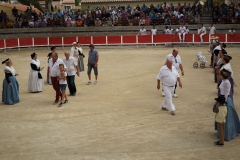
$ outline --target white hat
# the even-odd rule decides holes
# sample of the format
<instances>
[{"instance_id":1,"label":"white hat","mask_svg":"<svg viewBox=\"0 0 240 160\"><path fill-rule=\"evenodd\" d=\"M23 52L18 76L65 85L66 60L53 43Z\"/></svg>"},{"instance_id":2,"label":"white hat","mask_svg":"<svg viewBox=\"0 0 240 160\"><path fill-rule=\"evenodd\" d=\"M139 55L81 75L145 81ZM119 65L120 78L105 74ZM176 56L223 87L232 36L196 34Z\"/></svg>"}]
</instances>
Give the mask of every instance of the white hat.
<instances>
[{"instance_id":1,"label":"white hat","mask_svg":"<svg viewBox=\"0 0 240 160\"><path fill-rule=\"evenodd\" d=\"M78 43L74 42L71 44L74 45Z\"/></svg>"},{"instance_id":2,"label":"white hat","mask_svg":"<svg viewBox=\"0 0 240 160\"><path fill-rule=\"evenodd\" d=\"M182 13L180 16L184 16Z\"/></svg>"}]
</instances>

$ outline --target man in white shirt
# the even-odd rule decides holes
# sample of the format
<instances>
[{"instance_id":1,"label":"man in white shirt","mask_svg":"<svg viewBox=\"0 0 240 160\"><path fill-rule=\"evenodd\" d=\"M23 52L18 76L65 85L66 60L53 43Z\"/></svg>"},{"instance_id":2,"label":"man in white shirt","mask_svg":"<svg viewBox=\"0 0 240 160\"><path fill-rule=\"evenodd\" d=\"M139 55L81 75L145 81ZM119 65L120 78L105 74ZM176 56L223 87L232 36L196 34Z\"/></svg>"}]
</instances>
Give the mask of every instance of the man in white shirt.
<instances>
[{"instance_id":1,"label":"man in white shirt","mask_svg":"<svg viewBox=\"0 0 240 160\"><path fill-rule=\"evenodd\" d=\"M164 30L164 32L166 35L169 34L169 30L167 25ZM166 48L169 44L170 45L171 44L165 43Z\"/></svg>"},{"instance_id":2,"label":"man in white shirt","mask_svg":"<svg viewBox=\"0 0 240 160\"><path fill-rule=\"evenodd\" d=\"M167 55L166 59L164 60L164 64L166 64L167 60L167 59L171 59L172 60L172 64L175 68L177 71L178 73L180 68L182 75L183 77L184 75L183 67L180 55L178 55L178 51L179 52L177 48L175 48L171 54ZM177 82L175 85L174 92L172 96L175 98L179 97L178 96L176 93ZM165 93L163 89L162 92L162 96L165 96Z\"/></svg>"},{"instance_id":3,"label":"man in white shirt","mask_svg":"<svg viewBox=\"0 0 240 160\"><path fill-rule=\"evenodd\" d=\"M184 36L182 40L182 38L184 31L185 33L186 28L187 27L183 26L183 23L179 28L179 32L178 33L180 42L184 41L185 39L185 38Z\"/></svg>"},{"instance_id":4,"label":"man in white shirt","mask_svg":"<svg viewBox=\"0 0 240 160\"><path fill-rule=\"evenodd\" d=\"M70 50L70 54L73 58L74 52L75 48L76 50L77 44L78 43L74 42L73 41L72 46Z\"/></svg>"},{"instance_id":5,"label":"man in white shirt","mask_svg":"<svg viewBox=\"0 0 240 160\"><path fill-rule=\"evenodd\" d=\"M202 44L203 41L203 37L206 33L206 29L203 25L203 23L201 23L201 29L199 35L200 33L200 38Z\"/></svg>"},{"instance_id":6,"label":"man in white shirt","mask_svg":"<svg viewBox=\"0 0 240 160\"><path fill-rule=\"evenodd\" d=\"M153 28L151 30L151 35L156 35L157 33L157 28L156 30L155 25L153 25ZM156 44L155 45L156 47Z\"/></svg>"},{"instance_id":7,"label":"man in white shirt","mask_svg":"<svg viewBox=\"0 0 240 160\"><path fill-rule=\"evenodd\" d=\"M212 23L209 28L210 31L209 32L210 36L212 34L215 34L216 30L215 26L213 26L213 23Z\"/></svg>"},{"instance_id":8,"label":"man in white shirt","mask_svg":"<svg viewBox=\"0 0 240 160\"><path fill-rule=\"evenodd\" d=\"M236 34L234 29L232 28L231 28L228 33L228 34L232 35Z\"/></svg>"},{"instance_id":9,"label":"man in white shirt","mask_svg":"<svg viewBox=\"0 0 240 160\"><path fill-rule=\"evenodd\" d=\"M61 59L58 58L58 54L53 52L51 60L50 58L49 61L48 66L49 68L49 72L50 70L49 75L50 73L52 85L54 89L56 92L56 96L54 104L58 104L59 100L59 98L61 95L59 83L57 80L57 75L59 71L59 64L64 64L64 67L66 71L66 67L64 63Z\"/></svg>"},{"instance_id":10,"label":"man in white shirt","mask_svg":"<svg viewBox=\"0 0 240 160\"><path fill-rule=\"evenodd\" d=\"M146 34L146 30L143 25L142 28L140 30L140 34L141 36L145 36ZM140 45L146 47L146 44L142 44Z\"/></svg>"},{"instance_id":11,"label":"man in white shirt","mask_svg":"<svg viewBox=\"0 0 240 160\"><path fill-rule=\"evenodd\" d=\"M172 59L168 58L166 62L166 66L165 64L160 70L157 76L156 75L157 81L157 88L159 91L160 87L160 82L161 82L166 95L164 100L162 104L162 110L168 111L168 109L166 108L167 104L170 109L172 115L175 115L175 107L173 103L172 102L172 95L174 91L174 87L178 80L179 84L179 87L182 88L182 84L180 80L180 77L176 69L173 65Z\"/></svg>"},{"instance_id":12,"label":"man in white shirt","mask_svg":"<svg viewBox=\"0 0 240 160\"><path fill-rule=\"evenodd\" d=\"M67 77L66 75L67 81L67 82L70 94L67 96L75 96L76 94L75 77L75 75L80 76L80 74L77 62L74 57L71 57L69 52L65 52L64 54L66 58L64 59L63 60L64 64L65 63L67 71L66 70L67 74Z\"/></svg>"},{"instance_id":13,"label":"man in white shirt","mask_svg":"<svg viewBox=\"0 0 240 160\"><path fill-rule=\"evenodd\" d=\"M189 32L188 26L186 26L184 31L183 34L183 43L185 40L185 35L190 33Z\"/></svg>"}]
</instances>

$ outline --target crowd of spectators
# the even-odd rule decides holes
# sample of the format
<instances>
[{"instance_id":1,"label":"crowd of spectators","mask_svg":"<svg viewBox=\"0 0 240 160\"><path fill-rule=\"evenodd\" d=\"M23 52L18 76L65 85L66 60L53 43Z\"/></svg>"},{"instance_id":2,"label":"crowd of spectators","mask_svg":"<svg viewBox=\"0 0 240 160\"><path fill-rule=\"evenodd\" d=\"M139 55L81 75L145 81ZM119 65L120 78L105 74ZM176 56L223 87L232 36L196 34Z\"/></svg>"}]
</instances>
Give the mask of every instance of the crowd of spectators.
<instances>
[{"instance_id":1,"label":"crowd of spectators","mask_svg":"<svg viewBox=\"0 0 240 160\"><path fill-rule=\"evenodd\" d=\"M233 24L240 23L240 16L239 12L240 8L240 3L236 4L236 5L233 3L230 3L228 6L224 1L221 5L217 3L215 4L214 4L212 12L212 22L216 24Z\"/></svg>"},{"instance_id":2,"label":"crowd of spectators","mask_svg":"<svg viewBox=\"0 0 240 160\"><path fill-rule=\"evenodd\" d=\"M12 10L11 20L9 17L4 11L1 11L0 16L0 28L18 28L45 27L76 27L99 26L132 26L165 25L192 24L197 24L201 23L201 18L203 10L203 5L200 3L191 5L190 3L184 3L182 4L178 3L175 7L172 3L168 5L165 1L162 5L159 4L154 6L153 4L147 7L144 3L141 7L138 4L135 8L127 4L127 7L115 6L111 7L107 6L91 8L89 7L83 12L79 9L75 11L68 7L66 7L62 10L56 6L49 11L47 10L43 13L38 14L29 6L24 13L19 14L17 9L14 7ZM238 23L237 17L239 17L238 9L231 4L228 6L224 3L221 6L216 3L212 9L213 23Z\"/></svg>"}]
</instances>

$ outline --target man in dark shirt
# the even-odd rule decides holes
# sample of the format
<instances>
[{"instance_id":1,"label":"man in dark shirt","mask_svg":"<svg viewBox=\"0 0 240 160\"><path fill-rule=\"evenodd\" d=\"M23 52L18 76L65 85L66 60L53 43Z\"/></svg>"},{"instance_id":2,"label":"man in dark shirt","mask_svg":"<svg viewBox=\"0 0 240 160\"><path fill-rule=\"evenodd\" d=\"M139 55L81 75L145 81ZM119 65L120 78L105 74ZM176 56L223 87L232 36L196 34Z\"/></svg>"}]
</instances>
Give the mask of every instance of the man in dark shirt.
<instances>
[{"instance_id":1,"label":"man in dark shirt","mask_svg":"<svg viewBox=\"0 0 240 160\"><path fill-rule=\"evenodd\" d=\"M14 5L14 8L12 9L12 13L15 18L18 14L18 11Z\"/></svg>"}]
</instances>

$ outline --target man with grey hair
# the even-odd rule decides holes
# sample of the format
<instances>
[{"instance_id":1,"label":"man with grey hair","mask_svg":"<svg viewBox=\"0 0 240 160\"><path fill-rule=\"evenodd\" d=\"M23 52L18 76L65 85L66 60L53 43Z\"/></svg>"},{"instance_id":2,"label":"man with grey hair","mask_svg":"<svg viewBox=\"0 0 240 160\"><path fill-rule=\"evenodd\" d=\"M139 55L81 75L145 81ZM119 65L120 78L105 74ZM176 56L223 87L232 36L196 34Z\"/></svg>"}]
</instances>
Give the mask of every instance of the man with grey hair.
<instances>
[{"instance_id":1,"label":"man with grey hair","mask_svg":"<svg viewBox=\"0 0 240 160\"><path fill-rule=\"evenodd\" d=\"M53 58L49 59L48 68L49 66L49 73L51 77L51 79L52 85L55 91L56 91L56 95L55 100L53 104L55 105L58 104L59 100L59 98L61 95L59 83L57 79L57 75L59 71L59 64L64 64L64 67L66 71L66 67L64 63L61 59L58 58L58 55L55 51L53 54L52 52L52 57Z\"/></svg>"},{"instance_id":2,"label":"man with grey hair","mask_svg":"<svg viewBox=\"0 0 240 160\"><path fill-rule=\"evenodd\" d=\"M166 108L167 104L170 109L172 115L175 115L175 107L173 103L172 102L172 95L174 91L174 87L177 81L179 82L179 87L182 88L182 84L180 78L180 77L176 69L173 65L172 63L173 63L171 58L168 58L165 65L161 68L157 76L156 75L157 81L157 88L159 91L160 87L160 81L162 84L162 86L165 92L165 98L162 104L162 110L167 111L169 110Z\"/></svg>"},{"instance_id":3,"label":"man with grey hair","mask_svg":"<svg viewBox=\"0 0 240 160\"><path fill-rule=\"evenodd\" d=\"M178 72L179 72L179 68L181 71L183 77L184 75L184 74L182 62L180 55L178 54L179 52L177 48L174 48L171 54L167 55L166 60L165 58L164 64L166 64L167 59L171 59L172 61L173 66L175 67ZM175 98L179 97L178 96L176 93L176 91L177 83L176 83L173 95L171 95ZM163 89L162 92L162 96L165 96L164 91Z\"/></svg>"},{"instance_id":4,"label":"man with grey hair","mask_svg":"<svg viewBox=\"0 0 240 160\"><path fill-rule=\"evenodd\" d=\"M67 71L66 70L67 74L67 77L66 75L67 81L67 82L70 94L67 96L75 96L76 94L76 90L77 92L75 84L75 75L77 74L78 78L80 76L79 67L78 69L78 64L74 57L71 57L69 52L66 51L64 54L65 55L65 59L63 59L64 64L65 63Z\"/></svg>"}]
</instances>

